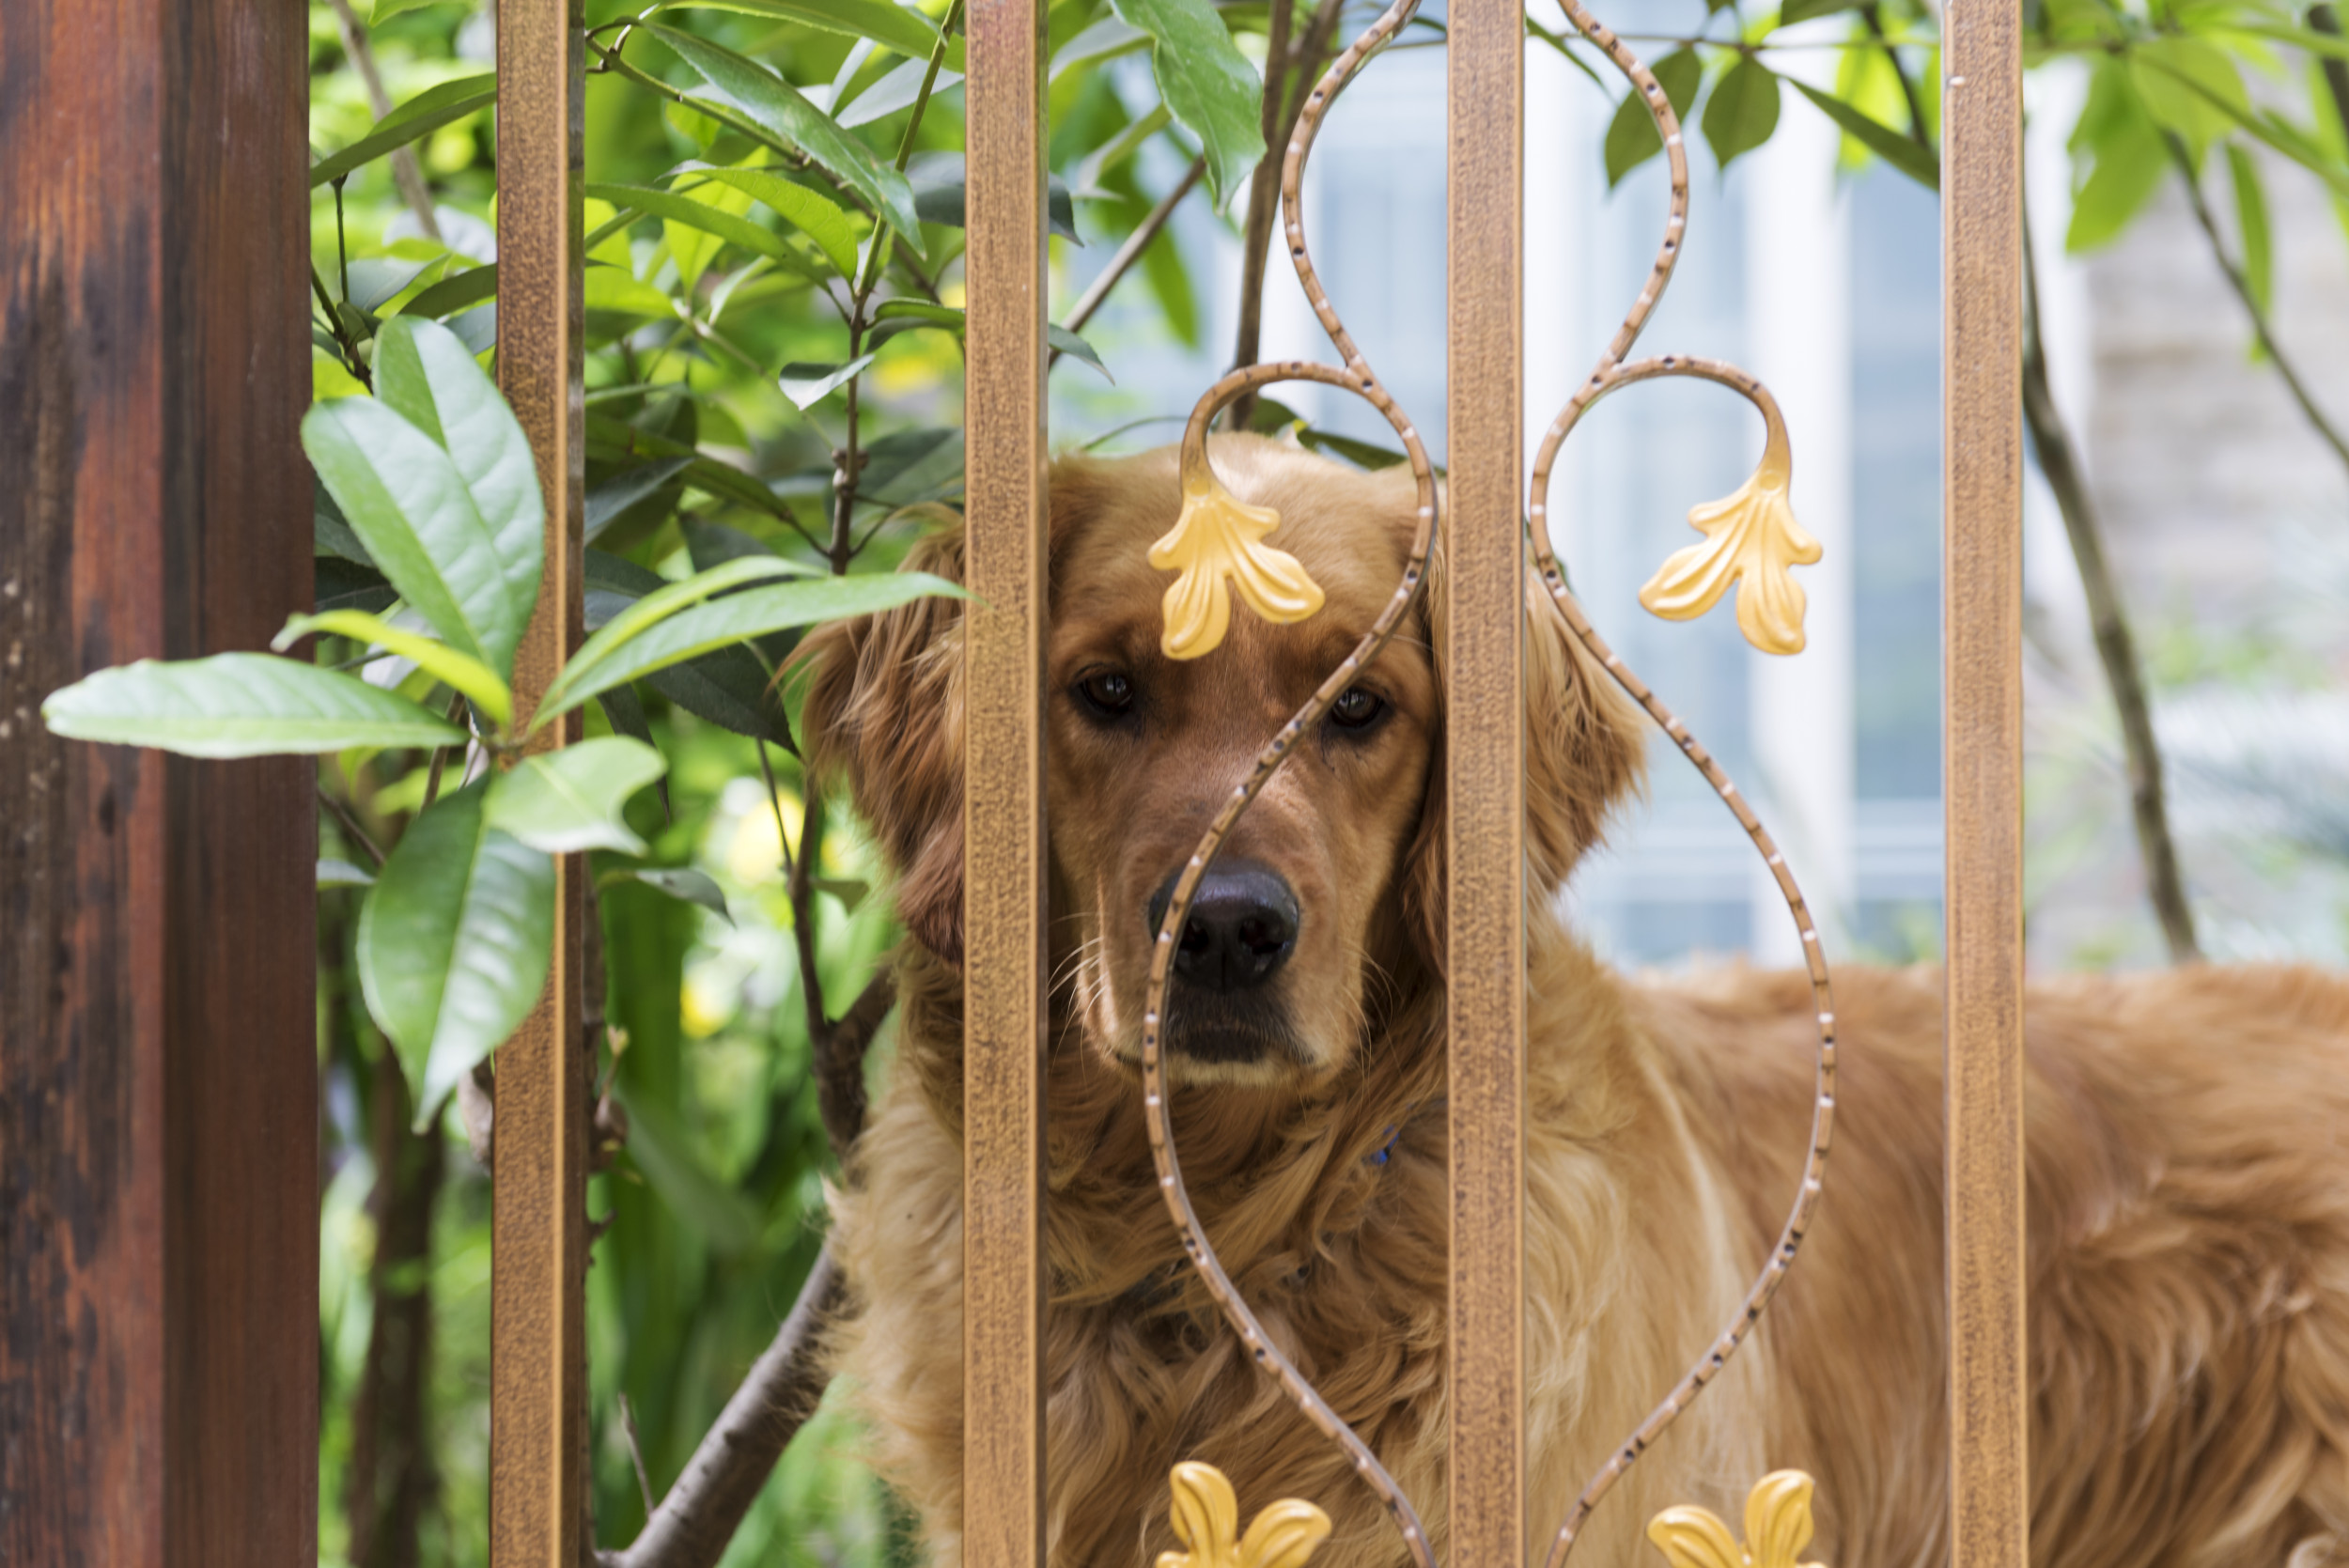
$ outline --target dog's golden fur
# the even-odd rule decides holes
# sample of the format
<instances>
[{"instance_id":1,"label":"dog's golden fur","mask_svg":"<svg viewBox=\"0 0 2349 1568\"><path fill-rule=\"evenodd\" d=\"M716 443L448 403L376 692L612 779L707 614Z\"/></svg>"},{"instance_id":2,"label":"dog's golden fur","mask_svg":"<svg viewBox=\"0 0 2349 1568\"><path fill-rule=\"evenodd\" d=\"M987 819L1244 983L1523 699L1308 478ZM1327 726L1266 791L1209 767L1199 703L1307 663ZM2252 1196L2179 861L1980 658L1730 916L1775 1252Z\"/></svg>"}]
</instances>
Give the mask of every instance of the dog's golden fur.
<instances>
[{"instance_id":1,"label":"dog's golden fur","mask_svg":"<svg viewBox=\"0 0 2349 1568\"><path fill-rule=\"evenodd\" d=\"M2322 1563L2349 1525L2349 984L2305 970L2200 970L2034 985L2029 1001L2032 1559L2046 1567ZM1248 1513L1281 1496L1316 1500L1335 1520L1326 1568L1400 1564L1405 1555L1370 1493L1242 1355L1183 1266L1151 1180L1131 1063L1149 890L1188 853L1212 804L1377 610L1398 573L1413 510L1407 479L1357 474L1252 437L1219 440L1214 460L1239 497L1281 510L1280 536L1329 591L1322 617L1283 629L1238 614L1224 650L1179 667L1155 652L1162 578L1142 563L1177 501L1173 455L1056 466L1052 478L1053 627L1048 659L1055 1032L1049 1079L1049 1425L1050 1560L1061 1568L1127 1568L1166 1545L1167 1470L1186 1457L1221 1466ZM1229 1270L1283 1347L1381 1455L1442 1542L1447 1141L1441 1038L1440 678L1424 618L1366 675L1390 711L1364 737L1329 733L1291 760L1230 846L1290 879L1305 916L1254 1066L1175 1062L1177 1138L1190 1189ZM1544 1541L1591 1469L1718 1332L1775 1235L1804 1144L1812 1086L1811 1000L1800 977L1734 970L1691 982L1627 982L1600 965L1557 918L1555 892L1641 771L1642 729L1537 594L1529 599L1528 1541ZM1826 1203L1798 1267L1750 1346L1604 1504L1579 1554L1593 1565L1640 1561L1644 1520L1672 1502L1729 1511L1766 1469L1799 1466L1819 1478L1817 1559L1840 1568L1904 1568L1946 1557L1939 976L1847 968L1836 975L1844 1079ZM837 1201L852 1302L836 1342L885 1473L917 1510L937 1563L960 1561L960 675L957 607L932 601L825 632L812 645L808 722L828 764L847 778L895 871L907 927L899 1061ZM1112 664L1143 692L1138 720L1105 724L1072 688ZM910 563L953 574L960 541L945 536Z\"/></svg>"}]
</instances>

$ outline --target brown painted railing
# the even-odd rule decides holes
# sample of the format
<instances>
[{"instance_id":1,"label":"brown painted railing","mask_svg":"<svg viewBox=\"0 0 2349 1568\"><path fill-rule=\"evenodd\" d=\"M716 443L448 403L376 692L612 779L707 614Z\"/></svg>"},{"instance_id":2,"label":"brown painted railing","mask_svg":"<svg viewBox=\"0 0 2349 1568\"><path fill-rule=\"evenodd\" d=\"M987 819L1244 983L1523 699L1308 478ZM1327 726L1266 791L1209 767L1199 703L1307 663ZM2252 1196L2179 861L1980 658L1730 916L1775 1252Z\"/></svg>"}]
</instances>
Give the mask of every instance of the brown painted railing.
<instances>
[{"instance_id":1,"label":"brown painted railing","mask_svg":"<svg viewBox=\"0 0 2349 1568\"><path fill-rule=\"evenodd\" d=\"M305 1561L315 1544L315 1360L305 1284L316 1268L307 974L308 818L291 763L198 772L141 753L67 753L46 737L10 740L0 804L7 807L8 907L20 916L0 971L0 1155L10 1203L6 1284L16 1299L88 1304L48 1339L0 1339L0 1495L39 1498L0 1518L0 1560ZM262 641L301 602L306 497L291 453L302 353L301 27L284 3L7 7L0 47L32 63L24 111L0 120L0 231L11 248L0 317L0 420L30 460L25 482L0 487L0 639L30 660L8 675L44 690L140 652L188 654ZM1041 654L1045 558L1044 0L975 0L969 11L969 584L965 1552L972 1568L1038 1568L1044 1552L1040 1143L1046 980ZM2021 1568L2026 1559L2020 1032L2020 16L2018 0L1953 0L1945 8L1946 794L1952 1557L1963 1568ZM1449 515L1453 1467L1448 1557L1465 1568L1519 1560L1523 1495L1522 540L1523 65L1520 0L1455 0L1451 8ZM585 906L576 866L565 881L550 989L500 1061L493 1286L492 1556L497 1568L578 1568L585 1529L583 1333L587 1044L577 992ZM548 505L548 606L518 674L525 696L550 679L581 633L581 17L575 0L499 0L500 375L536 452ZM117 444L101 467L70 437L102 418ZM210 574L174 574L200 548Z\"/></svg>"}]
</instances>

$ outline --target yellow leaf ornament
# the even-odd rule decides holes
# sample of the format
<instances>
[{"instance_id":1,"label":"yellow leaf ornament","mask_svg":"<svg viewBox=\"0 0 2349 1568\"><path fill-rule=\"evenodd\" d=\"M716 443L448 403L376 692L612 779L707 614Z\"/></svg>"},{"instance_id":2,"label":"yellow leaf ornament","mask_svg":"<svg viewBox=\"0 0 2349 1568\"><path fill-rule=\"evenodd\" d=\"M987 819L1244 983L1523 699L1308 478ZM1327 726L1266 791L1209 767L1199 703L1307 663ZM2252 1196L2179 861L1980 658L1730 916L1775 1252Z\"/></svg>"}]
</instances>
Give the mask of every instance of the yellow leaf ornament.
<instances>
[{"instance_id":1,"label":"yellow leaf ornament","mask_svg":"<svg viewBox=\"0 0 2349 1568\"><path fill-rule=\"evenodd\" d=\"M1817 1564L1797 1564L1797 1558L1810 1543L1813 1534L1812 1477L1798 1470L1781 1470L1764 1477L1750 1492L1745 1512L1745 1541L1742 1547L1720 1519L1707 1510L1690 1505L1665 1510L1652 1521L1646 1533L1673 1568L1818 1568Z\"/></svg>"},{"instance_id":2,"label":"yellow leaf ornament","mask_svg":"<svg viewBox=\"0 0 2349 1568\"><path fill-rule=\"evenodd\" d=\"M1296 557L1262 542L1281 523L1277 511L1242 504L1220 484L1203 459L1185 466L1183 505L1175 526L1150 548L1147 559L1153 567L1179 572L1164 596L1162 650L1170 660L1193 660L1215 650L1227 635L1231 616L1230 592L1233 587L1259 616L1277 625L1301 621L1322 609L1324 594Z\"/></svg>"},{"instance_id":3,"label":"yellow leaf ornament","mask_svg":"<svg viewBox=\"0 0 2349 1568\"><path fill-rule=\"evenodd\" d=\"M1790 574L1792 566L1815 564L1822 556L1821 546L1799 527L1790 505L1791 457L1783 427L1772 409L1765 452L1755 473L1729 498L1692 508L1688 519L1707 539L1672 554L1640 592L1641 603L1656 615L1675 620L1694 619L1713 607L1733 581L1738 584L1735 616L1747 640L1764 652L1788 656L1803 650L1806 595Z\"/></svg>"},{"instance_id":4,"label":"yellow leaf ornament","mask_svg":"<svg viewBox=\"0 0 2349 1568\"><path fill-rule=\"evenodd\" d=\"M1186 1551L1160 1553L1155 1568L1300 1568L1332 1530L1327 1514L1311 1503L1291 1498L1270 1503L1252 1519L1244 1536L1238 1533L1237 1500L1232 1485L1218 1468L1192 1460L1176 1466L1172 1474L1171 1523Z\"/></svg>"}]
</instances>

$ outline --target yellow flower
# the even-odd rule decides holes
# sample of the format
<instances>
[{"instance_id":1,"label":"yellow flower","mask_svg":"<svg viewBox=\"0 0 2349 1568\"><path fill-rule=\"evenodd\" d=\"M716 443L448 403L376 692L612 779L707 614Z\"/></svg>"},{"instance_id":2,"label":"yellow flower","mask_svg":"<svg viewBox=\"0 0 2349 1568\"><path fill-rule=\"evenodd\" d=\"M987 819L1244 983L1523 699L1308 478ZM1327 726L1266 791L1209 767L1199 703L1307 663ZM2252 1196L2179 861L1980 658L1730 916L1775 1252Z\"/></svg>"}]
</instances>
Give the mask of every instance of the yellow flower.
<instances>
[{"instance_id":1,"label":"yellow flower","mask_svg":"<svg viewBox=\"0 0 2349 1568\"><path fill-rule=\"evenodd\" d=\"M1293 1499L1272 1502L1255 1516L1244 1536L1238 1536L1236 1495L1227 1479L1216 1467L1194 1461L1176 1465L1172 1474L1173 1501L1169 1514L1175 1533L1189 1550L1160 1553L1155 1568L1299 1568L1331 1531L1331 1523L1322 1510L1308 1502Z\"/></svg>"},{"instance_id":2,"label":"yellow flower","mask_svg":"<svg viewBox=\"0 0 2349 1568\"><path fill-rule=\"evenodd\" d=\"M1734 580L1737 582L1736 617L1743 634L1757 649L1788 656L1804 648L1805 591L1791 579L1791 566L1814 564L1822 557L1821 546L1797 524L1790 505L1791 460L1782 433L1773 426L1761 464L1745 484L1730 498L1692 508L1688 520L1707 539L1672 554L1640 592L1641 604L1665 619L1690 619L1708 612Z\"/></svg>"},{"instance_id":3,"label":"yellow flower","mask_svg":"<svg viewBox=\"0 0 2349 1568\"><path fill-rule=\"evenodd\" d=\"M1673 1568L1819 1568L1816 1564L1797 1565L1797 1557L1810 1543L1814 1530L1811 1508L1813 1480L1799 1470L1781 1470L1766 1476L1750 1490L1745 1511L1745 1542L1742 1549L1719 1517L1700 1507L1678 1507L1663 1511L1650 1524L1647 1533Z\"/></svg>"},{"instance_id":4,"label":"yellow flower","mask_svg":"<svg viewBox=\"0 0 2349 1568\"><path fill-rule=\"evenodd\" d=\"M1275 510L1241 504L1218 483L1202 460L1195 472L1185 473L1183 507L1174 528L1154 544L1147 556L1151 567L1180 572L1164 596L1162 651L1174 660L1198 659L1219 646L1228 631L1231 611L1226 577L1256 613L1274 624L1302 621L1323 607L1323 592L1295 557L1261 542L1281 521Z\"/></svg>"}]
</instances>

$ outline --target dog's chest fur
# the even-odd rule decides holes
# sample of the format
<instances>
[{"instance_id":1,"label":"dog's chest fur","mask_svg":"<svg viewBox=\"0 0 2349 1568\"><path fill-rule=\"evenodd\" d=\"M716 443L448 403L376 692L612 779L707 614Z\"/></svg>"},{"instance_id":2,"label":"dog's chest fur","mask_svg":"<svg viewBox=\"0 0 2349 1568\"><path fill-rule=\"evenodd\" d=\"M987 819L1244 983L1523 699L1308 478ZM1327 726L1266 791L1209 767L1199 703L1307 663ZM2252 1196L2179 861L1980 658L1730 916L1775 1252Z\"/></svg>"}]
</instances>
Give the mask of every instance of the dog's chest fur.
<instances>
[{"instance_id":1,"label":"dog's chest fur","mask_svg":"<svg viewBox=\"0 0 2349 1568\"><path fill-rule=\"evenodd\" d=\"M1241 1350L1186 1266L1159 1201L1131 1086L1067 1043L1054 1059L1047 1221L1049 1522L1059 1568L1124 1568L1175 1545L1166 1525L1167 1474L1178 1460L1206 1459L1232 1477L1244 1518L1279 1498L1307 1498L1330 1512L1336 1529L1316 1564L1351 1568L1402 1561L1398 1537L1371 1491ZM1444 1353L1449 1262L1443 1070L1433 1004L1407 1013L1323 1098L1275 1114L1211 1090L1175 1098L1188 1184L1226 1267L1280 1347L1380 1455L1439 1544L1443 1533ZM1743 1281L1712 1261L1747 1250L1728 1234L1741 1219L1694 1178L1702 1163L1661 1083L1621 1049L1625 1025L1610 992L1581 994L1579 1018L1543 1018L1544 1062L1530 1075L1528 1218L1529 1531L1546 1531L1614 1439L1638 1422L1728 1312ZM926 1521L939 1562L958 1560L961 1364L958 1022L948 996L911 984L898 1074L859 1148L856 1188L840 1196L840 1228L857 1303L839 1342L842 1366L874 1424L879 1467ZM1589 1544L1593 1560L1628 1561L1649 1502L1731 1504L1762 1458L1720 1435L1752 1429L1750 1420L1694 1420L1635 1475ZM1718 1417L1750 1412L1765 1378L1757 1358L1707 1394Z\"/></svg>"}]
</instances>

